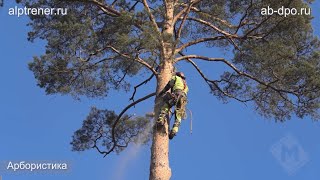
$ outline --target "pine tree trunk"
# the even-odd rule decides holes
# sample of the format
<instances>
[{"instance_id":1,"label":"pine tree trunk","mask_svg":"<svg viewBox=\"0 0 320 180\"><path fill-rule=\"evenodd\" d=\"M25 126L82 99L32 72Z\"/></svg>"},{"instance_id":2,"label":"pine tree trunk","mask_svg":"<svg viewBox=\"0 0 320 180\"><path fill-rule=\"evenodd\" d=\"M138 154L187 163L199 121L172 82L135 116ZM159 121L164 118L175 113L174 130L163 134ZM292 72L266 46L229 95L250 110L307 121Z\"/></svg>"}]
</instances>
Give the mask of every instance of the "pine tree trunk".
<instances>
[{"instance_id":1,"label":"pine tree trunk","mask_svg":"<svg viewBox=\"0 0 320 180\"><path fill-rule=\"evenodd\" d=\"M149 179L152 180L169 180L171 176L171 170L169 164L169 141L168 137L169 131L169 119L162 128L158 128L155 126L153 133L153 138L151 150L150 176ZM165 86L171 78L174 68L172 63L173 55L173 40L172 42L173 34L173 29L174 1L172 0L167 0L165 4L166 12L166 18L164 24L162 35L163 35L163 46L161 50L161 60L162 62L160 66L158 79L157 80L157 92L160 92ZM154 110L156 119L159 117L160 110L162 103L160 98L156 98Z\"/></svg>"},{"instance_id":2,"label":"pine tree trunk","mask_svg":"<svg viewBox=\"0 0 320 180\"><path fill-rule=\"evenodd\" d=\"M169 126L169 122L164 124L164 126L159 128L156 124L153 132L153 138L151 150L151 158L150 171L150 175L149 179L152 180L169 180L171 176L171 170L169 166L169 141L168 136ZM170 80L172 71L172 64L167 63L163 69L163 70L159 77L158 84L158 86L157 84L159 90L163 89L166 84ZM157 98L155 102L155 115L156 119L159 116L160 110L162 104L161 99Z\"/></svg>"}]
</instances>

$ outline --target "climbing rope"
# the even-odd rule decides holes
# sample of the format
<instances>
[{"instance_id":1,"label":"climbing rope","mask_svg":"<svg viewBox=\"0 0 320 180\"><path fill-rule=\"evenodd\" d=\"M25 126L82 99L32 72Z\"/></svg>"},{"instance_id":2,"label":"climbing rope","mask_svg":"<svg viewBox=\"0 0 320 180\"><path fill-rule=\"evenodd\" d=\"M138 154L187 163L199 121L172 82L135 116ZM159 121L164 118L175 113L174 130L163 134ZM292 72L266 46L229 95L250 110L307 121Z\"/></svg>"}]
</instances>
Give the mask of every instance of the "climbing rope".
<instances>
[{"instance_id":1,"label":"climbing rope","mask_svg":"<svg viewBox=\"0 0 320 180\"><path fill-rule=\"evenodd\" d=\"M193 120L192 111L190 109L186 109L189 111L190 115L190 134L192 134L192 129L193 131L192 127L193 129Z\"/></svg>"}]
</instances>

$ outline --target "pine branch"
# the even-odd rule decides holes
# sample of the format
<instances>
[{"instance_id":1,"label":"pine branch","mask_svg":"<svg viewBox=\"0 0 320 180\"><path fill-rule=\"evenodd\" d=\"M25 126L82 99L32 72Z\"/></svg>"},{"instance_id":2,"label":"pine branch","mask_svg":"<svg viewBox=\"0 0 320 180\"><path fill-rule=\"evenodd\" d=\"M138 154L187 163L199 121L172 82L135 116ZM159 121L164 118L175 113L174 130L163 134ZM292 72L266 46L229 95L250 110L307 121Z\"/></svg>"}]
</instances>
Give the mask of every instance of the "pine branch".
<instances>
[{"instance_id":1,"label":"pine branch","mask_svg":"<svg viewBox=\"0 0 320 180\"><path fill-rule=\"evenodd\" d=\"M193 2L191 2L188 7L184 14L182 21L180 24L180 25L178 29L177 36L176 34L176 39L180 39L181 34L183 26L187 18L192 6L193 6Z\"/></svg>"},{"instance_id":2,"label":"pine branch","mask_svg":"<svg viewBox=\"0 0 320 180\"><path fill-rule=\"evenodd\" d=\"M139 57L133 58L128 55L125 53L121 53L119 50L112 46L108 46L108 48L109 48L119 55L128 59L132 59L141 64L151 71L153 73L156 75L158 74L154 68L149 64L145 61Z\"/></svg>"},{"instance_id":3,"label":"pine branch","mask_svg":"<svg viewBox=\"0 0 320 180\"><path fill-rule=\"evenodd\" d=\"M202 14L203 14L211 18L212 19L217 21L223 24L229 28L236 28L236 26L227 21L212 15L209 13L199 9L195 7L191 7L191 11L197 13L201 15ZM181 6L185 7L189 6L185 3L178 4Z\"/></svg>"},{"instance_id":4,"label":"pine branch","mask_svg":"<svg viewBox=\"0 0 320 180\"><path fill-rule=\"evenodd\" d=\"M235 39L240 40L244 40L249 38L250 39L261 39L264 37L260 36L237 36L239 35L226 36L222 35L224 36L218 36L202 38L191 41L181 45L180 47L175 50L175 52L176 54L180 52L188 47L199 44L200 43L212 41L227 39L235 48L236 49L240 50L238 46L236 44L234 40Z\"/></svg>"},{"instance_id":5,"label":"pine branch","mask_svg":"<svg viewBox=\"0 0 320 180\"><path fill-rule=\"evenodd\" d=\"M298 95L296 92L283 89L279 89L271 85L275 82L274 81L270 82L265 82L249 74L238 69L235 65L228 61L223 58L211 58L203 56L195 55L185 55L187 56L183 56L176 58L175 62L185 59L198 59L206 61L215 62L222 62L228 66L238 74L238 75L246 77L266 87L270 88L275 91L281 93L286 93L294 95L298 97Z\"/></svg>"},{"instance_id":6,"label":"pine branch","mask_svg":"<svg viewBox=\"0 0 320 180\"><path fill-rule=\"evenodd\" d=\"M134 87L134 91L132 95L129 100L130 100L134 102L134 99L137 89L141 86L148 83L155 75L153 73L150 77L140 83Z\"/></svg>"},{"instance_id":7,"label":"pine branch","mask_svg":"<svg viewBox=\"0 0 320 180\"><path fill-rule=\"evenodd\" d=\"M116 127L120 121L122 116L124 115L126 111L130 109L132 107L139 103L144 101L156 95L155 91L154 93L149 94L141 98L136 101L133 102L124 108L120 113L114 123L112 127L112 142L113 144L111 148L107 151L102 151L98 148L96 144L98 140L102 137L102 133L94 140L94 144L93 148L96 148L100 154L104 154L104 158L105 157L112 152L113 152L116 147L122 147L120 148L127 147L128 144L124 145L120 145L118 144L116 139L115 136L116 130L115 132Z\"/></svg>"},{"instance_id":8,"label":"pine branch","mask_svg":"<svg viewBox=\"0 0 320 180\"><path fill-rule=\"evenodd\" d=\"M253 4L253 0L251 0L250 3L250 4L246 10L244 15L242 16L240 20L236 30L234 34L237 34L240 28L244 25L246 24L244 23L243 22L246 17L247 17L249 13L249 9L252 8Z\"/></svg>"},{"instance_id":9,"label":"pine branch","mask_svg":"<svg viewBox=\"0 0 320 180\"><path fill-rule=\"evenodd\" d=\"M194 21L204 25L213 29L219 33L223 35L228 37L232 37L236 35L234 35L229 33L221 29L209 22L198 18L188 17L187 20Z\"/></svg>"},{"instance_id":10,"label":"pine branch","mask_svg":"<svg viewBox=\"0 0 320 180\"><path fill-rule=\"evenodd\" d=\"M219 81L212 80L206 77L199 67L197 66L195 62L194 62L189 58L185 59L190 63L191 63L193 67L197 70L200 75L205 81L212 90L212 86L211 88L210 84L212 85L220 92L225 96L230 97L228 98L232 98L240 102L246 103L246 102L254 100L252 99L240 99L228 93L220 88L217 82Z\"/></svg>"},{"instance_id":11,"label":"pine branch","mask_svg":"<svg viewBox=\"0 0 320 180\"><path fill-rule=\"evenodd\" d=\"M191 41L181 45L180 47L175 50L175 54L179 53L180 52L190 46L196 45L200 43L211 41L222 40L222 39L226 39L226 36L216 36L214 37L202 38L194 40L195 41Z\"/></svg>"},{"instance_id":12,"label":"pine branch","mask_svg":"<svg viewBox=\"0 0 320 180\"><path fill-rule=\"evenodd\" d=\"M189 15L190 10L194 7L193 6L201 2L203 0L197 0L193 1L191 0L190 4L187 6L176 15L173 19L173 24L175 24L178 20L179 19L183 16L184 13L186 13L185 17L188 13Z\"/></svg>"},{"instance_id":13,"label":"pine branch","mask_svg":"<svg viewBox=\"0 0 320 180\"><path fill-rule=\"evenodd\" d=\"M111 5L111 7L106 4L103 3L96 0L88 0L90 1L86 0L65 0L68 1L76 1L85 3L89 3L97 6L102 11L106 14L113 17L117 17L121 15L121 13L113 8Z\"/></svg>"},{"instance_id":14,"label":"pine branch","mask_svg":"<svg viewBox=\"0 0 320 180\"><path fill-rule=\"evenodd\" d=\"M158 27L155 17L153 15L147 2L147 0L143 0L142 2L143 2L144 7L147 12L148 16L154 27L160 36L160 34L159 27Z\"/></svg>"},{"instance_id":15,"label":"pine branch","mask_svg":"<svg viewBox=\"0 0 320 180\"><path fill-rule=\"evenodd\" d=\"M247 34L244 36L242 36L242 37L236 34L231 34L221 29L209 22L198 18L189 17L189 18L184 17L184 19L182 19L182 21L186 19L189 20L198 22L204 25L213 29L219 33L223 35L224 36L218 36L214 37L204 38L198 39L184 44L180 47L176 49L175 53L181 52L184 49L190 46L195 45L199 43L210 41L220 40L225 39L229 41L231 45L233 45L235 49L241 51L237 44L236 43L233 39L242 39L251 38L256 39L260 39L263 37L255 36L249 36L249 34Z\"/></svg>"}]
</instances>

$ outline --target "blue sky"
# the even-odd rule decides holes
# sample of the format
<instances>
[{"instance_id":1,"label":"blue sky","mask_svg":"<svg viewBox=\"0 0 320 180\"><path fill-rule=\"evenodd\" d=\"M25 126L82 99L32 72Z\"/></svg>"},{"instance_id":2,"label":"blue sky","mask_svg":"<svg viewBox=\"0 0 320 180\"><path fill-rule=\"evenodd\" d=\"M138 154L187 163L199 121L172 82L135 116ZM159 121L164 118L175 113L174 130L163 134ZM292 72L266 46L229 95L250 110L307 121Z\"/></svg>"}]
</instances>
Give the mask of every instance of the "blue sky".
<instances>
[{"instance_id":1,"label":"blue sky","mask_svg":"<svg viewBox=\"0 0 320 180\"><path fill-rule=\"evenodd\" d=\"M62 96L58 95L48 96L38 87L32 73L28 70L27 65L33 56L42 54L44 50L44 43L40 41L33 43L27 41L28 17L7 16L8 8L16 5L9 1L5 7L0 9L0 52L1 56L0 77L0 143L0 175L5 180L20 180L30 179L34 180L51 179L67 180L71 179L118 180L141 179L148 179L149 170L150 146L137 147L133 146L119 155L113 154L104 159L96 151L92 150L80 153L71 151L70 143L73 132L79 128L93 104L101 108L113 109L118 112L126 105L131 94L113 92L104 100L91 100L85 99L77 101L68 96ZM307 118L302 120L295 118L284 123L276 123L272 120L263 119L249 107L233 101L227 104L223 104L209 94L209 90L206 85L196 72L188 66L178 65L180 69L186 72L190 89L189 102L188 108L193 111L193 135L190 134L190 120L183 121L181 129L178 135L170 144L170 164L173 172L172 179L210 179L229 180L233 179L244 180L258 179L263 180L275 179L290 180L299 180L303 179L316 180L320 179L320 145L317 140L320 135L320 124ZM55 172L21 173L9 172L5 169L8 161L17 162L23 161L34 162L40 161L67 162L71 167L69 171L64 173ZM295 169L293 163L283 165L277 160L277 156L271 152L272 147L277 148L277 144L282 139L281 143L288 143L293 142L293 146L300 148L300 154L294 154L295 159L300 161L303 154L307 157L301 167ZM313 6L314 25L317 35L320 36L320 11L320 3L318 0ZM139 105L130 111L139 115L152 110L153 106L151 100ZM145 87L138 95L153 91L153 83ZM205 72L210 73L210 65L201 64ZM294 169L294 174L289 174L285 167ZM205 50L207 54L219 52L212 52Z\"/></svg>"}]
</instances>

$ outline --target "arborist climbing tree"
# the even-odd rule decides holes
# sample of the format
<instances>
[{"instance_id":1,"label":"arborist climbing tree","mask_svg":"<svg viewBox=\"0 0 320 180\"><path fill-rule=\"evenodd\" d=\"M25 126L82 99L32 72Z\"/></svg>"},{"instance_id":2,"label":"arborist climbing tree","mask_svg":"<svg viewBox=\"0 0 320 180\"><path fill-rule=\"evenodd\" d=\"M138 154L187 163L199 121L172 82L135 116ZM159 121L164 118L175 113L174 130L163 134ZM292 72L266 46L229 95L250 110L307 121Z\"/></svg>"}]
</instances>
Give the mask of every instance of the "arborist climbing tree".
<instances>
[{"instance_id":1,"label":"arborist climbing tree","mask_svg":"<svg viewBox=\"0 0 320 180\"><path fill-rule=\"evenodd\" d=\"M175 112L174 110L175 120L174 124L169 134L169 139L172 139L176 134L178 132L181 121L181 119L185 117L186 115L186 110L185 110L187 102L187 94L189 90L186 82L186 78L183 72L176 72L175 74L168 83L165 87L159 94L158 96L163 96L164 105L161 108L160 114L158 119L157 122L158 125L162 125L165 123L168 116L170 110L172 106L175 106ZM170 90L170 92L166 91Z\"/></svg>"}]
</instances>

